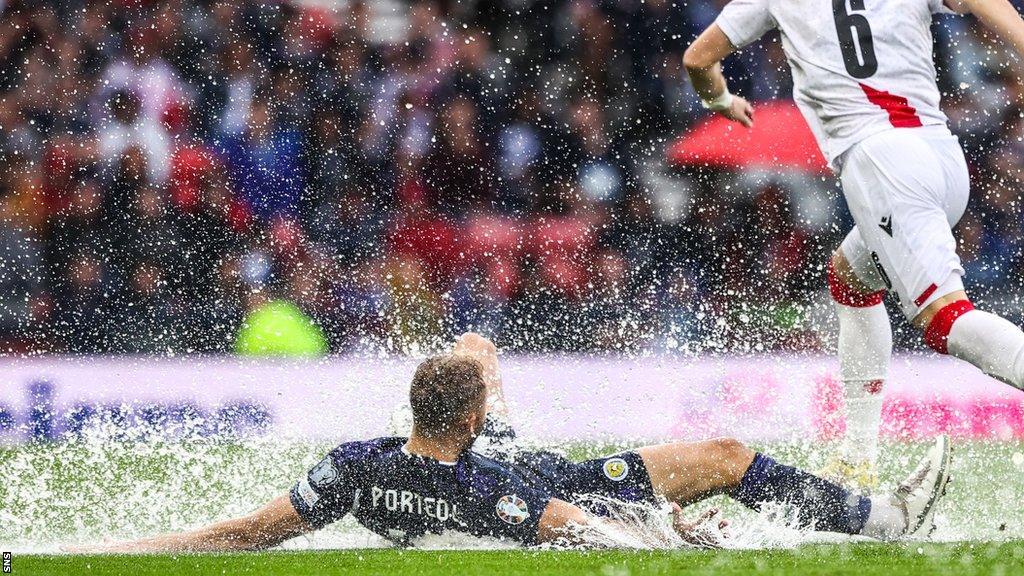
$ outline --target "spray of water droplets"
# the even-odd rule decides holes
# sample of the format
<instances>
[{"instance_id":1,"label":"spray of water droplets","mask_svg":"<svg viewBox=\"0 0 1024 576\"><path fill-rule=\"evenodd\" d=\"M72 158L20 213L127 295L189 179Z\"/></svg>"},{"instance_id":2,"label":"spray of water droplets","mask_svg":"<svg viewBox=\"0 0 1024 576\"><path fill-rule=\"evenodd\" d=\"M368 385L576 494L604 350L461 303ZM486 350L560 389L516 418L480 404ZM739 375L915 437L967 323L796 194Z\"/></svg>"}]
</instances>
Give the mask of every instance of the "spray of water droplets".
<instances>
[{"instance_id":1,"label":"spray of water droplets","mask_svg":"<svg viewBox=\"0 0 1024 576\"><path fill-rule=\"evenodd\" d=\"M0 447L0 466L4 471L0 491L0 541L17 552L57 552L62 546L132 538L196 527L218 520L245 514L284 492L330 448L276 438L162 437L151 429L98 424L82 431L81 436L61 442ZM948 495L940 506L933 541L996 540L1024 537L1024 513L1004 504L1015 501L1014 482L1021 470L1020 447L1010 444L977 443L958 446ZM591 546L639 549L669 549L693 546L674 532L666 509L648 505L613 502L594 495L581 504L610 514L580 531L572 541L586 540ZM694 506L695 511L711 505L721 507L730 524L722 533L711 525L700 529L716 547L732 549L788 548L830 537L797 529L793 509L770 506L757 515L721 498ZM284 549L383 547L390 544L347 518L323 530L285 543ZM446 533L416 542L417 547L437 549L508 548L511 543ZM911 468L921 448L893 444L882 457L883 476L898 479ZM806 454L806 447L780 446L776 453L783 459L813 466L814 457Z\"/></svg>"}]
</instances>

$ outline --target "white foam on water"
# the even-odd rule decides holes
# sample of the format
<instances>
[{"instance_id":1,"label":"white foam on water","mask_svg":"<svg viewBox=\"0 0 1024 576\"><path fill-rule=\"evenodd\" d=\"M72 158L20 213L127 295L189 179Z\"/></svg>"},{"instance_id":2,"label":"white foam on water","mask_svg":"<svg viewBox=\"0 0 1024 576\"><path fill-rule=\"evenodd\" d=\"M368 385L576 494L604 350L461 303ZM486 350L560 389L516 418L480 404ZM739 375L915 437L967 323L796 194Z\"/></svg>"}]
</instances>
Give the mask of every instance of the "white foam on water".
<instances>
[{"instance_id":1,"label":"white foam on water","mask_svg":"<svg viewBox=\"0 0 1024 576\"><path fill-rule=\"evenodd\" d=\"M230 439L156 436L152 430L100 425L71 441L0 448L0 539L6 550L21 553L55 553L63 546L129 539L198 527L214 521L246 514L284 492L331 447L267 438ZM1024 529L1024 518L1019 510L1006 506L1016 479L1004 477L1014 469L989 468L992 461L1014 447L981 446L959 452L959 481L954 483L937 516L934 541L997 540L1020 538ZM645 549L671 549L690 545L673 532L667 511L651 506L621 503L611 507L613 522L596 523L585 536L596 545ZM724 502L731 523L725 533L716 536L716 545L730 549L791 548L809 542L820 541L827 536L797 530L792 510L770 508L758 515ZM375 548L391 545L348 518L317 533L284 543L284 549ZM509 542L450 534L425 539L417 545L434 549L508 548Z\"/></svg>"},{"instance_id":2,"label":"white foam on water","mask_svg":"<svg viewBox=\"0 0 1024 576\"><path fill-rule=\"evenodd\" d=\"M692 531L693 537L684 540L673 528L671 510L667 504L659 507L644 503L625 503L594 495L584 499L579 503L586 508L599 507L608 512L607 516L595 517L588 526L578 527L565 539L570 542L583 541L595 547L658 550L690 548L753 549L770 549L793 548L805 541L808 532L797 528L795 513L790 517L780 517L780 510L770 506L758 514L747 514L742 522L731 523L724 529L719 527L720 516L697 524ZM566 547L572 544L557 543L551 547Z\"/></svg>"},{"instance_id":3,"label":"white foam on water","mask_svg":"<svg viewBox=\"0 0 1024 576\"><path fill-rule=\"evenodd\" d=\"M216 520L248 513L266 501L288 490L301 473L318 460L325 448L258 439L230 440L205 438L175 441L155 438L145 429L126 433L123 428L101 426L72 441L7 448L4 454L4 482L0 492L0 537L9 551L21 553L56 553L66 546L133 539L158 533L194 528ZM664 549L690 546L673 531L667 511L646 504L610 504L612 522L601 521L584 536L595 545L642 549ZM358 525L351 517L322 530L284 543L282 549L380 548L391 543ZM790 547L798 542L797 534L765 523L756 520L730 526L731 534L720 538L720 546L732 548ZM425 537L414 543L418 549L504 549L516 546L508 541L452 533ZM592 497L592 503L599 503L601 497Z\"/></svg>"}]
</instances>

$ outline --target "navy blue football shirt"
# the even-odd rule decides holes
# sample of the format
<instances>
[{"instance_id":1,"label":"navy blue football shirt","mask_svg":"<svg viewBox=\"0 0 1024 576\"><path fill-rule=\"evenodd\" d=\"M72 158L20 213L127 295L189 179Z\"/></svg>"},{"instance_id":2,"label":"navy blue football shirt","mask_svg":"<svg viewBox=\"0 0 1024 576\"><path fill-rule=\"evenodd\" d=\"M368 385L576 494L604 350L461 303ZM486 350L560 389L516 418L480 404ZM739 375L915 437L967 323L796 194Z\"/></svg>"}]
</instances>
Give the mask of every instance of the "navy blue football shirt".
<instances>
[{"instance_id":1,"label":"navy blue football shirt","mask_svg":"<svg viewBox=\"0 0 1024 576\"><path fill-rule=\"evenodd\" d=\"M298 514L314 528L320 528L350 513L366 528L394 542L406 544L425 534L457 531L473 535L509 539L528 546L536 543L540 518L552 495L551 490L530 473L526 479L512 464L500 462L467 450L454 462L448 463L410 454L403 449L407 438L386 437L372 440L345 443L334 449L291 489L290 499Z\"/></svg>"}]
</instances>

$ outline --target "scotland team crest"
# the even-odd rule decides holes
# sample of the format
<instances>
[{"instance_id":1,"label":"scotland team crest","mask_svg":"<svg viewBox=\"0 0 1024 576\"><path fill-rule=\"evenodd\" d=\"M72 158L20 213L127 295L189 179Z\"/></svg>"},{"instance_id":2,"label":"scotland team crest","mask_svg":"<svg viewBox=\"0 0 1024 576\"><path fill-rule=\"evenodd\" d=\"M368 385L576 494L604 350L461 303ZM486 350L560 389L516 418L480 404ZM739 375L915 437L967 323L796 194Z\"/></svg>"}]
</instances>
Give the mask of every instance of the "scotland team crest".
<instances>
[{"instance_id":1,"label":"scotland team crest","mask_svg":"<svg viewBox=\"0 0 1024 576\"><path fill-rule=\"evenodd\" d=\"M529 517L529 513L527 505L524 500L515 495L506 495L500 498L496 506L496 512L498 517L503 521L512 525L517 525L522 523Z\"/></svg>"},{"instance_id":2,"label":"scotland team crest","mask_svg":"<svg viewBox=\"0 0 1024 576\"><path fill-rule=\"evenodd\" d=\"M629 470L629 465L623 458L611 458L604 462L603 467L603 471L606 477L613 481L618 482L623 480L628 476Z\"/></svg>"}]
</instances>

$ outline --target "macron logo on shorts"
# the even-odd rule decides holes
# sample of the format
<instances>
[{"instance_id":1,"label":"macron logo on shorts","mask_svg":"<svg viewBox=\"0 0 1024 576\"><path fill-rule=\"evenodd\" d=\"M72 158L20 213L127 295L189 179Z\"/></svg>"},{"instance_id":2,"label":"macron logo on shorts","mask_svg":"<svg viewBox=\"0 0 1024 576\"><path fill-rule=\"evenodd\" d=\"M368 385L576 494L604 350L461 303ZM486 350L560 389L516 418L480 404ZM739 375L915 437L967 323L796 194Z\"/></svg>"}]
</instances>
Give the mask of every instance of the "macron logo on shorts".
<instances>
[{"instance_id":1,"label":"macron logo on shorts","mask_svg":"<svg viewBox=\"0 0 1024 576\"><path fill-rule=\"evenodd\" d=\"M881 222L879 226L885 233L891 237L893 237L893 225L891 213L889 216L883 217Z\"/></svg>"}]
</instances>

